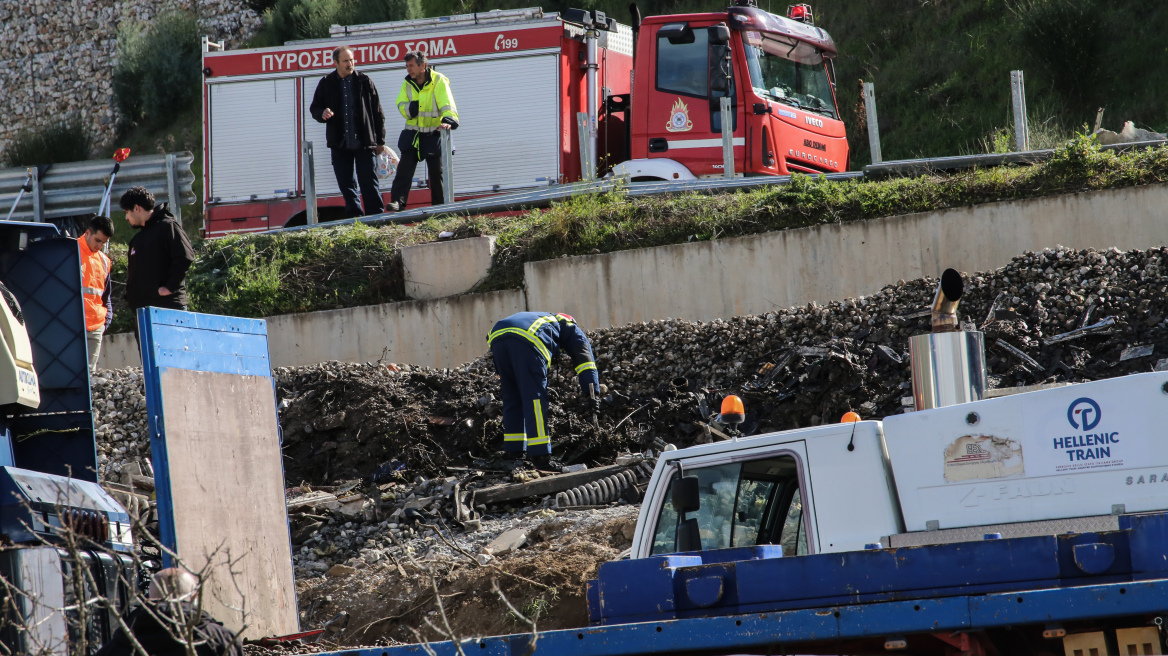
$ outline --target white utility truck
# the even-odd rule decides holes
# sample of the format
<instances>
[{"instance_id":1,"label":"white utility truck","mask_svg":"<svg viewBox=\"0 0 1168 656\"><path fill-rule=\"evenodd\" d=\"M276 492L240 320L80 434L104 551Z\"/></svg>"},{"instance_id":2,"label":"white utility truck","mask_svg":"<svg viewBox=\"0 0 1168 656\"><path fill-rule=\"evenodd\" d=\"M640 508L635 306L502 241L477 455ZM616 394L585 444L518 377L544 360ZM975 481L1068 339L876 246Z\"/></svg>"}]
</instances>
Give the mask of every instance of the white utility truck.
<instances>
[{"instance_id":1,"label":"white utility truck","mask_svg":"<svg viewBox=\"0 0 1168 656\"><path fill-rule=\"evenodd\" d=\"M986 393L982 333L942 329L910 340L916 410L877 421L857 421L767 434L664 452L645 493L631 557L686 551L685 530L670 499L675 481L694 476L700 508L688 516L695 520L702 550L781 543L785 555L859 550L876 543L893 547L979 540L988 532L1014 537L1116 529L1120 514L1168 509L1168 431L1157 425L1168 402L1168 372L1148 373L980 400ZM944 276L934 304L934 327L956 328L955 312L962 286L960 276L950 269Z\"/></svg>"}]
</instances>

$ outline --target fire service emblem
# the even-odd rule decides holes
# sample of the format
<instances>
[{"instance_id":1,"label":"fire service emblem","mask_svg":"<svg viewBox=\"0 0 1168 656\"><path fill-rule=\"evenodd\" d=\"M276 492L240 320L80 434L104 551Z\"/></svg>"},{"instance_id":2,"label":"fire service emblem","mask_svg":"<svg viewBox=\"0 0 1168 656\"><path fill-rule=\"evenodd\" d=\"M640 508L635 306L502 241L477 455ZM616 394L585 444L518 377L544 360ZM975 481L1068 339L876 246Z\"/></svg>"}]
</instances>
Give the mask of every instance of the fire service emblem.
<instances>
[{"instance_id":1,"label":"fire service emblem","mask_svg":"<svg viewBox=\"0 0 1168 656\"><path fill-rule=\"evenodd\" d=\"M666 129L671 132L683 132L692 130L693 124L689 117L687 105L678 97L671 110L670 119L667 124Z\"/></svg>"}]
</instances>

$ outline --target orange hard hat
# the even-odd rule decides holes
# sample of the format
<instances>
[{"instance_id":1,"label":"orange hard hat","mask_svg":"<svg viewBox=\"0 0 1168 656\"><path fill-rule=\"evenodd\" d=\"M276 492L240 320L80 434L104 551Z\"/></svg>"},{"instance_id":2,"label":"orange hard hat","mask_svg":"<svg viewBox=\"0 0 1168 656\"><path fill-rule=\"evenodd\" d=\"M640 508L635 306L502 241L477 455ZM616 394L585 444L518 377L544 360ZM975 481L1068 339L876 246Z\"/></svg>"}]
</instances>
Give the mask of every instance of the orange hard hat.
<instances>
[{"instance_id":1,"label":"orange hard hat","mask_svg":"<svg viewBox=\"0 0 1168 656\"><path fill-rule=\"evenodd\" d=\"M849 423L861 421L860 415L852 411L848 411L841 417L840 423Z\"/></svg>"}]
</instances>

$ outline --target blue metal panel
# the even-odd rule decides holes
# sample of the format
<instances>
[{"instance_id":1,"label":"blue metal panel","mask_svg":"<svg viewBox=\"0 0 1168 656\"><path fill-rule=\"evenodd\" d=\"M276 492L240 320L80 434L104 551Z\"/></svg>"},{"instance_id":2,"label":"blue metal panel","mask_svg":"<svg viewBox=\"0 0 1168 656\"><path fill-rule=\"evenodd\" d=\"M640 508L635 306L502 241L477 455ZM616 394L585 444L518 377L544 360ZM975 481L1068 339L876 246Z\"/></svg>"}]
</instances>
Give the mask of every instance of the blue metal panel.
<instances>
[{"instance_id":1,"label":"blue metal panel","mask_svg":"<svg viewBox=\"0 0 1168 656\"><path fill-rule=\"evenodd\" d=\"M839 630L840 638L851 638L920 632L956 630L970 628L969 599L963 595L958 597L858 605L840 609Z\"/></svg>"},{"instance_id":2,"label":"blue metal panel","mask_svg":"<svg viewBox=\"0 0 1168 656\"><path fill-rule=\"evenodd\" d=\"M33 242L24 250L0 252L0 278L17 299L25 316L41 390L41 404L34 412L85 412L90 410L88 363L83 302L81 292L80 256L78 241L66 238L55 238Z\"/></svg>"},{"instance_id":3,"label":"blue metal panel","mask_svg":"<svg viewBox=\"0 0 1168 656\"><path fill-rule=\"evenodd\" d=\"M165 445L165 420L161 395L161 374L165 369L172 368L221 373L270 377L271 371L266 334L266 323L262 320L220 316L157 308L140 308L138 312L148 419L154 468L159 520L159 530L163 544L174 550L177 543L173 515L173 499L170 487L169 468ZM170 556L164 556L164 562L169 566Z\"/></svg>"},{"instance_id":4,"label":"blue metal panel","mask_svg":"<svg viewBox=\"0 0 1168 656\"><path fill-rule=\"evenodd\" d=\"M629 624L540 633L537 653L559 656L618 656L636 654L661 654L692 650L697 651L718 650L722 653L742 652L790 642L835 639L839 634L838 622L833 609L788 611L777 613L698 618ZM526 652L527 636L513 636L511 656L523 656Z\"/></svg>"},{"instance_id":5,"label":"blue metal panel","mask_svg":"<svg viewBox=\"0 0 1168 656\"><path fill-rule=\"evenodd\" d=\"M970 622L975 627L993 627L1052 621L1066 621L1152 613L1168 611L1168 581L1158 581L1116 583L1069 588L988 595L970 598Z\"/></svg>"},{"instance_id":6,"label":"blue metal panel","mask_svg":"<svg viewBox=\"0 0 1168 656\"><path fill-rule=\"evenodd\" d=\"M756 545L756 546L716 549L693 553L701 558L701 562L706 565L783 557L782 547L778 545Z\"/></svg>"},{"instance_id":7,"label":"blue metal panel","mask_svg":"<svg viewBox=\"0 0 1168 656\"><path fill-rule=\"evenodd\" d=\"M588 580L586 583L586 603L589 614L589 624L594 625L599 624L601 619L600 608L599 582L596 580Z\"/></svg>"},{"instance_id":8,"label":"blue metal panel","mask_svg":"<svg viewBox=\"0 0 1168 656\"><path fill-rule=\"evenodd\" d=\"M78 241L60 237L53 226L0 222L0 278L20 303L33 350L33 361L39 380L41 403L36 409L14 406L9 409L16 416L7 424L12 429L14 462L22 468L97 482L97 458L91 407L90 388Z\"/></svg>"},{"instance_id":9,"label":"blue metal panel","mask_svg":"<svg viewBox=\"0 0 1168 656\"><path fill-rule=\"evenodd\" d=\"M139 309L139 325L150 331L150 339L142 338L144 364L147 358L158 368L170 367L193 370L246 375L270 376L270 364L267 347L266 321L260 320L218 316L155 308Z\"/></svg>"},{"instance_id":10,"label":"blue metal panel","mask_svg":"<svg viewBox=\"0 0 1168 656\"><path fill-rule=\"evenodd\" d=\"M739 602L743 604L844 597L854 599L866 594L897 593L901 598L915 591L924 591L1058 578L1059 571L1056 539L1049 536L894 549L886 549L740 562L737 569Z\"/></svg>"},{"instance_id":11,"label":"blue metal panel","mask_svg":"<svg viewBox=\"0 0 1168 656\"><path fill-rule=\"evenodd\" d=\"M972 630L1057 621L1148 614L1168 611L1168 580L1040 591L914 601L901 601L790 611L672 620L540 633L537 651L546 656L642 656L674 654L685 651L715 651L719 653L747 653L765 650L775 654L782 648L798 651L797 643L954 630ZM478 643L485 646L467 653L501 654L500 645L509 645L509 656L525 656L530 636L521 635L487 638ZM423 649L418 645L336 653L366 656L421 656ZM440 656L451 656L456 652L450 642L431 644Z\"/></svg>"},{"instance_id":12,"label":"blue metal panel","mask_svg":"<svg viewBox=\"0 0 1168 656\"><path fill-rule=\"evenodd\" d=\"M92 411L79 413L17 415L7 421L14 436L14 449L16 465L22 468L66 477L70 476L91 482L97 482L96 445L94 436Z\"/></svg>"},{"instance_id":13,"label":"blue metal panel","mask_svg":"<svg viewBox=\"0 0 1168 656\"><path fill-rule=\"evenodd\" d=\"M1061 577L1069 582L1074 579L1089 576L1093 577L1106 576L1126 578L1131 572L1131 552L1129 544L1129 532L1120 530L1097 533L1072 534L1058 536Z\"/></svg>"},{"instance_id":14,"label":"blue metal panel","mask_svg":"<svg viewBox=\"0 0 1168 656\"><path fill-rule=\"evenodd\" d=\"M1130 529L1130 547L1131 569L1136 578L1146 578L1152 576L1162 576L1164 572L1168 572L1168 513L1159 513L1152 515L1126 515L1119 518L1120 529Z\"/></svg>"},{"instance_id":15,"label":"blue metal panel","mask_svg":"<svg viewBox=\"0 0 1168 656\"><path fill-rule=\"evenodd\" d=\"M602 564L600 569L599 590L601 616L605 618L616 617L656 617L663 616L671 617L676 608L673 578L676 568L701 564L701 557L689 555L667 555L641 559L614 561Z\"/></svg>"},{"instance_id":16,"label":"blue metal panel","mask_svg":"<svg viewBox=\"0 0 1168 656\"><path fill-rule=\"evenodd\" d=\"M11 432L7 429L0 431L0 466L15 466L13 447L11 437Z\"/></svg>"}]
</instances>

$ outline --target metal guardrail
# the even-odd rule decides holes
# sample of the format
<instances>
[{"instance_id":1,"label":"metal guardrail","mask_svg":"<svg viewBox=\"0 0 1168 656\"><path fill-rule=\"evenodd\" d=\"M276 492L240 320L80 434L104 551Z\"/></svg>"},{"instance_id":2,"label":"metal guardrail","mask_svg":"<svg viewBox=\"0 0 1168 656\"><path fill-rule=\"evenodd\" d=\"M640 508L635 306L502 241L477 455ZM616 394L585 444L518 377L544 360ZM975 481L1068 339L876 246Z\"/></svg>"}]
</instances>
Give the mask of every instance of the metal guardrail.
<instances>
[{"instance_id":1,"label":"metal guardrail","mask_svg":"<svg viewBox=\"0 0 1168 656\"><path fill-rule=\"evenodd\" d=\"M885 162L864 166L864 177L876 179L894 176L913 176L939 172L962 170L973 168L992 167L1021 164L1028 165L1041 163L1051 158L1055 149L1044 149L1031 151L916 159ZM1168 145L1168 140L1112 144L1099 147L1105 151L1125 151Z\"/></svg>"},{"instance_id":2,"label":"metal guardrail","mask_svg":"<svg viewBox=\"0 0 1168 656\"><path fill-rule=\"evenodd\" d=\"M629 197L641 197L687 193L711 194L789 184L792 176L755 176L730 180L722 177L695 180L631 183L622 178L548 186L528 191L496 195L451 203L440 206L428 206L403 212L382 214L322 223L315 226L301 226L269 230L268 233L292 232L317 227L336 227L360 222L369 225L416 223L440 215L467 215L546 208L554 202L565 200L575 195L608 192L622 188ZM1049 160L1055 150L1047 150L892 161L869 165L860 171L826 174L821 176L830 181L839 181L919 175L940 172L1018 164L1034 164ZM1115 144L1100 147L1105 150L1124 151L1168 145L1168 140Z\"/></svg>"},{"instance_id":3,"label":"metal guardrail","mask_svg":"<svg viewBox=\"0 0 1168 656\"><path fill-rule=\"evenodd\" d=\"M577 195L592 193L605 193L622 188L629 197L639 197L669 194L696 193L710 194L769 186L785 185L790 182L792 176L759 176L731 180L720 178L682 181L629 183L623 178L555 185L527 191L489 196L437 206L428 206L396 213L388 213L321 223L314 226L300 226L270 230L263 234L299 231L319 227L336 227L360 222L367 225L401 224L416 223L433 217L447 215L467 215L546 208L554 202L561 201ZM825 174L825 179L837 181L863 178L863 172Z\"/></svg>"},{"instance_id":4,"label":"metal guardrail","mask_svg":"<svg viewBox=\"0 0 1168 656\"><path fill-rule=\"evenodd\" d=\"M22 195L11 220L41 222L52 219L97 212L115 162L105 159L34 167L32 190ZM170 202L176 215L179 207L193 203L197 200L193 191L194 174L191 169L194 157L190 151L175 153L130 157L121 163L111 196L114 200L133 186L144 186L161 202ZM4 216L11 209L28 177L28 168L0 168L0 211ZM172 196L178 196L178 203L172 202Z\"/></svg>"}]
</instances>

